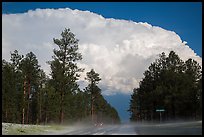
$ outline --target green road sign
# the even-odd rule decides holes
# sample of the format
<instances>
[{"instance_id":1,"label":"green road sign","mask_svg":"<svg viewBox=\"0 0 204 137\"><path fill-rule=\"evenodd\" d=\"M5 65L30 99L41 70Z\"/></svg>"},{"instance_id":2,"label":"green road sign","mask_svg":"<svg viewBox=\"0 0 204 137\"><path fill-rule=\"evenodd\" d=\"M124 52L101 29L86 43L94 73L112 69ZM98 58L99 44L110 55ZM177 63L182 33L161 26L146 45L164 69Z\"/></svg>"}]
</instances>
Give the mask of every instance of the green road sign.
<instances>
[{"instance_id":1,"label":"green road sign","mask_svg":"<svg viewBox=\"0 0 204 137\"><path fill-rule=\"evenodd\" d=\"M156 109L156 112L162 112L166 110L163 109Z\"/></svg>"}]
</instances>

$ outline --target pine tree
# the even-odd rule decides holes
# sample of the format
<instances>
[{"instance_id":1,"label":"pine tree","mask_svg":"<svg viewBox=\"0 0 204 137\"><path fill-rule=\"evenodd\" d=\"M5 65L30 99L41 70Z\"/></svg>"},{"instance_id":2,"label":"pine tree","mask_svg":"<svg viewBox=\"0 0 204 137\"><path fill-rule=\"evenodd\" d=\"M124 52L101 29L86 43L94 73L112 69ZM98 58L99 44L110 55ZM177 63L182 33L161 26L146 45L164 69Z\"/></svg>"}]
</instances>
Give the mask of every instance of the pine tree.
<instances>
[{"instance_id":1,"label":"pine tree","mask_svg":"<svg viewBox=\"0 0 204 137\"><path fill-rule=\"evenodd\" d=\"M89 72L87 72L87 77L85 79L89 82L88 89L89 93L90 91L91 103L91 114L92 122L96 121L95 120L94 117L95 113L94 111L95 107L94 105L99 94L100 94L100 90L97 85L101 79L99 76L100 75L93 70L95 69L91 69L91 71Z\"/></svg>"},{"instance_id":2,"label":"pine tree","mask_svg":"<svg viewBox=\"0 0 204 137\"><path fill-rule=\"evenodd\" d=\"M97 85L101 79L99 76L100 75L93 70L92 68L90 72L87 72L87 77L85 78L89 83L87 87L85 89L85 93L88 97L91 100L88 100L88 101L90 105L91 106L87 105L87 106L89 109L91 116L92 123L102 123L100 122L108 123L117 124L115 123L120 123L120 119L116 110L105 100L101 94L101 90Z\"/></svg>"},{"instance_id":3,"label":"pine tree","mask_svg":"<svg viewBox=\"0 0 204 137\"><path fill-rule=\"evenodd\" d=\"M23 57L24 56L19 55L17 50L15 50L12 54L11 52L11 56L10 61L12 62L7 62L7 61L3 59L2 62L2 101L3 99L2 106L2 111L3 121L9 122L13 122L20 123L21 115L21 110L20 112L21 107L22 99L21 101L22 93L21 95L22 89L22 75L19 69L19 65Z\"/></svg>"},{"instance_id":4,"label":"pine tree","mask_svg":"<svg viewBox=\"0 0 204 137\"><path fill-rule=\"evenodd\" d=\"M82 72L84 70L80 68L78 68L76 61L80 60L82 59L82 55L78 52L78 39L76 39L74 34L69 30L71 29L65 29L61 34L62 38L60 39L53 39L54 43L58 46L59 49L54 49L54 53L53 60L49 62L49 63L51 67L51 74L52 78L54 81L54 87L60 94L60 113L59 120L60 118L60 123L63 123L64 115L64 96L67 95L71 95L71 93L75 91L78 87L77 83L75 82L77 81L79 76L80 76L78 72Z\"/></svg>"},{"instance_id":5,"label":"pine tree","mask_svg":"<svg viewBox=\"0 0 204 137\"><path fill-rule=\"evenodd\" d=\"M15 51L11 54L10 62L11 61L14 72L13 78L12 78L15 82L14 81L15 89L15 94L17 95L13 96L15 101L17 102L16 103L17 110L13 112L16 113L17 116L15 121L17 122L15 123L19 123L23 122L21 120L22 112L23 96L23 78L22 71L20 69L20 64L24 57L24 56L19 54L17 50L13 50Z\"/></svg>"},{"instance_id":6,"label":"pine tree","mask_svg":"<svg viewBox=\"0 0 204 137\"><path fill-rule=\"evenodd\" d=\"M22 72L22 73L24 80L24 104L25 102L23 109L23 115L27 114L26 115L26 123L29 123L30 119L29 115L31 114L30 111L30 103L32 100L32 96L35 91L37 91L38 86L37 81L39 74L40 69L40 65L38 65L38 61L37 58L33 52L29 52L31 53L27 53L25 58L21 61L20 65L20 69ZM25 106L27 103L27 107ZM23 122L24 124L24 119Z\"/></svg>"},{"instance_id":7,"label":"pine tree","mask_svg":"<svg viewBox=\"0 0 204 137\"><path fill-rule=\"evenodd\" d=\"M14 107L15 94L13 93L15 93L15 89L13 77L14 75L11 63L9 63L4 60L2 62L2 116L3 122L13 122L13 118L12 114Z\"/></svg>"}]
</instances>

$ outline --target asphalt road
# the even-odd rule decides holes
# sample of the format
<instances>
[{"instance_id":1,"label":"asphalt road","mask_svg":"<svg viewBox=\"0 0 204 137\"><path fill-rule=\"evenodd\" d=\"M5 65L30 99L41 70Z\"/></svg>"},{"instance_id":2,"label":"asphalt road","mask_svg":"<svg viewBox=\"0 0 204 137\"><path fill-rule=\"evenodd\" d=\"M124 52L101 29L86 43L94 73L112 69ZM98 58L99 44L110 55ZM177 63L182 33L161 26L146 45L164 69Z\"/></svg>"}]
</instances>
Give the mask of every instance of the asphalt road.
<instances>
[{"instance_id":1,"label":"asphalt road","mask_svg":"<svg viewBox=\"0 0 204 137\"><path fill-rule=\"evenodd\" d=\"M202 122L200 121L196 121L192 122L175 122L171 123L153 124L152 123L146 124L140 124L131 124L111 125L104 125L100 127L90 127L82 128L71 131L66 131L66 130L60 133L60 134L65 135L202 135Z\"/></svg>"},{"instance_id":2,"label":"asphalt road","mask_svg":"<svg viewBox=\"0 0 204 137\"><path fill-rule=\"evenodd\" d=\"M125 134L132 135L136 135L136 131L135 131L133 126L129 125L105 125L107 126L98 127L94 127L82 129L74 131L68 132L64 132L63 135L124 135L122 134L127 135Z\"/></svg>"},{"instance_id":3,"label":"asphalt road","mask_svg":"<svg viewBox=\"0 0 204 137\"><path fill-rule=\"evenodd\" d=\"M202 121L195 121L193 122L174 122L170 123L154 124L146 124L136 125L135 128L137 134L144 135L202 135Z\"/></svg>"}]
</instances>

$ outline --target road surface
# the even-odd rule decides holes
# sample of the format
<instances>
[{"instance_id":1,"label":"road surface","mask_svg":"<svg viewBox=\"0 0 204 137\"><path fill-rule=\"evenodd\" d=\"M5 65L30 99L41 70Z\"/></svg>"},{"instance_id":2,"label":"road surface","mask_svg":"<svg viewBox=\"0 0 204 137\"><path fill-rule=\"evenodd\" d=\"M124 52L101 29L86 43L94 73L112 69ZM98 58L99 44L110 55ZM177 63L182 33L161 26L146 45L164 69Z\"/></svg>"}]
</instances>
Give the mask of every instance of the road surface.
<instances>
[{"instance_id":1,"label":"road surface","mask_svg":"<svg viewBox=\"0 0 204 137\"><path fill-rule=\"evenodd\" d=\"M145 124L137 125L136 124L135 129L137 133L137 134L144 135L202 135L202 121L194 121L192 122L173 122L169 123L155 124Z\"/></svg>"},{"instance_id":2,"label":"road surface","mask_svg":"<svg viewBox=\"0 0 204 137\"><path fill-rule=\"evenodd\" d=\"M55 134L68 135L202 135L202 121L195 121L193 122L175 122L171 123L153 124L131 124L111 125L104 125L100 127L92 127L76 128L76 129L71 131L65 130L59 133L55 133Z\"/></svg>"}]
</instances>

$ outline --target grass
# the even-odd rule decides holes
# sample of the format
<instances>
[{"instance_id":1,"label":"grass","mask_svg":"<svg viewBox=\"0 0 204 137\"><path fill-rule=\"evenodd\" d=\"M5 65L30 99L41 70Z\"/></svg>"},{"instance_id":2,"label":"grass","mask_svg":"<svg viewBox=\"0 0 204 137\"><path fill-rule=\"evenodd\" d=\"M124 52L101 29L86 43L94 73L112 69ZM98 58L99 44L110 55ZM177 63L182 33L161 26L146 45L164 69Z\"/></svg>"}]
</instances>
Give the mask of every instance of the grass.
<instances>
[{"instance_id":1,"label":"grass","mask_svg":"<svg viewBox=\"0 0 204 137\"><path fill-rule=\"evenodd\" d=\"M51 132L59 131L64 129L64 127L60 125L26 125L22 126L21 124L13 124L10 123L6 124L6 126L3 126L2 124L2 134L5 135L36 135L45 134ZM3 130L4 127L4 132Z\"/></svg>"}]
</instances>

